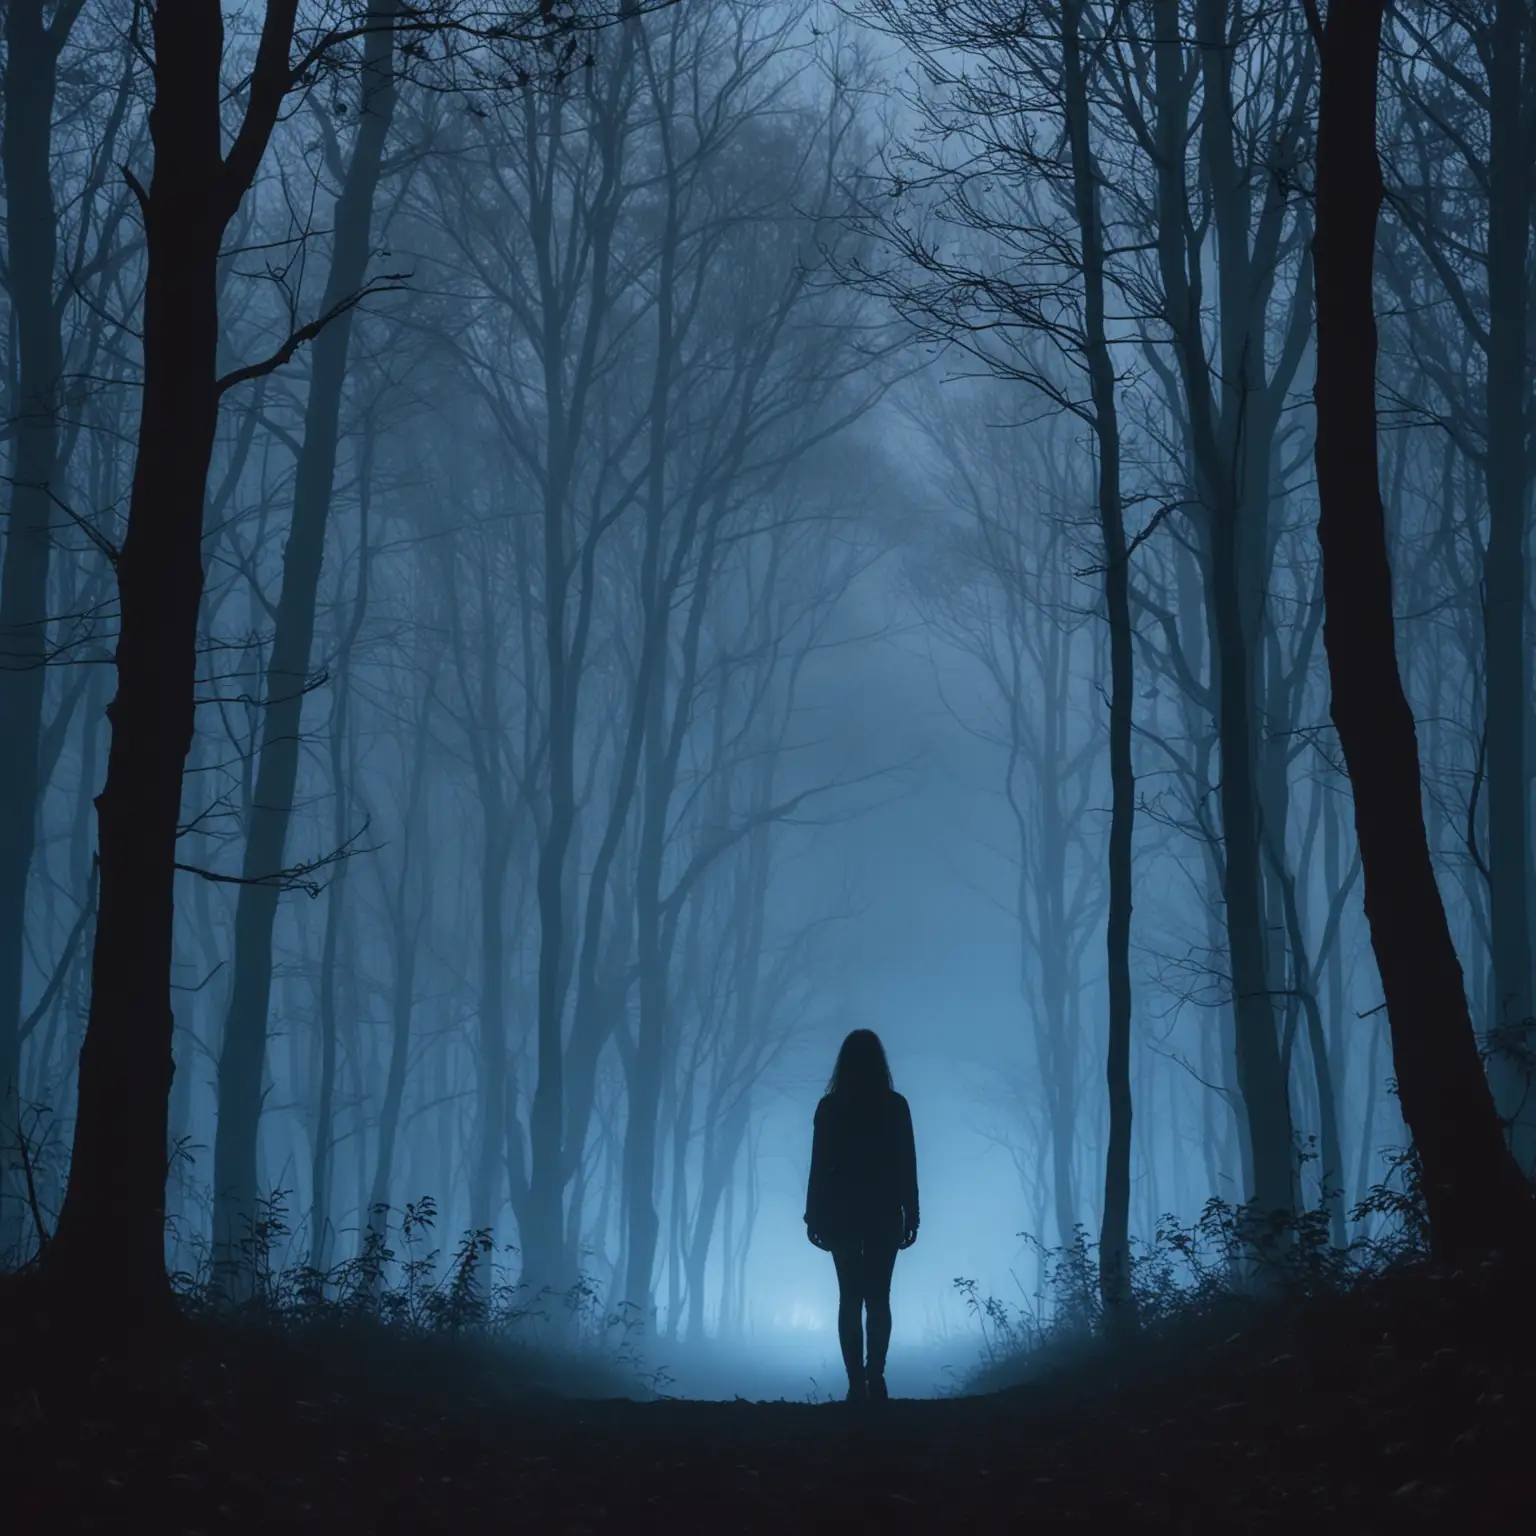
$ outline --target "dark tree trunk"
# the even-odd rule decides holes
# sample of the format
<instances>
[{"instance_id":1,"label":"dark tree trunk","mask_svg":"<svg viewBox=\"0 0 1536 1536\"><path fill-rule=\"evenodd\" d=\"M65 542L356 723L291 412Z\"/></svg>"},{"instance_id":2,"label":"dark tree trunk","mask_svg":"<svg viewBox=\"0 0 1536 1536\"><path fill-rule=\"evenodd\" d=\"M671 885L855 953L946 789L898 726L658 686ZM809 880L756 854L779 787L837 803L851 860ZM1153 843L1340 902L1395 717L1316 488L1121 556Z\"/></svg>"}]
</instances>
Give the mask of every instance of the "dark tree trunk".
<instances>
[{"instance_id":1,"label":"dark tree trunk","mask_svg":"<svg viewBox=\"0 0 1536 1536\"><path fill-rule=\"evenodd\" d=\"M257 1148L272 973L272 938L281 887L273 877L283 866L300 756L302 708L307 686L317 598L336 461L339 421L351 329L350 309L333 320L315 340L302 448L296 465L293 506L265 686L262 737L236 913L233 982L219 1060L217 1121L214 1150L214 1253L228 1264L239 1254L257 1199ZM392 25L398 0L377 0L369 14L375 28L366 35L358 125L351 160L336 204L334 246L321 313L333 312L364 286L369 258L373 203L394 102Z\"/></svg>"},{"instance_id":2,"label":"dark tree trunk","mask_svg":"<svg viewBox=\"0 0 1536 1536\"><path fill-rule=\"evenodd\" d=\"M1268 473L1257 473L1254 439L1266 385L1257 366L1255 337L1248 319L1260 288L1251 266L1247 189L1232 154L1233 113L1221 7L1213 0L1198 7L1202 74L1208 95L1202 109L1202 160L1211 179L1220 261L1222 367L1218 376L1207 358L1204 319L1188 242L1188 199L1184 176L1190 83L1182 54L1180 9L1174 0L1154 0L1159 269L1181 377L1198 489L1202 503L1220 769L1217 791L1222 833L1221 880L1233 996L1237 1073L1248 1136L1251 1185L1245 1192L1262 1224L1286 1224L1294 1209L1294 1161L1287 1085L1283 1075L1268 972L1257 785L1257 670L1253 663L1258 607L1243 596L1250 589L1255 510L1268 495Z\"/></svg>"},{"instance_id":3,"label":"dark tree trunk","mask_svg":"<svg viewBox=\"0 0 1536 1536\"><path fill-rule=\"evenodd\" d=\"M1120 442L1115 376L1105 328L1104 240L1098 200L1099 171L1092 155L1087 87L1081 57L1079 4L1063 6L1064 78L1084 276L1087 355L1098 456L1098 509L1104 553L1104 587L1110 635L1110 728L1111 816L1108 856L1109 903L1106 935L1109 1019L1106 1077L1110 1105L1100 1243L1100 1280L1103 1305L1111 1316L1125 1316L1132 1300L1129 1237L1133 1100L1130 1075L1132 1007L1129 948L1132 895L1132 846L1135 786L1132 752L1133 636L1129 599L1129 563L1120 486Z\"/></svg>"},{"instance_id":4,"label":"dark tree trunk","mask_svg":"<svg viewBox=\"0 0 1536 1536\"><path fill-rule=\"evenodd\" d=\"M1325 607L1324 638L1332 690L1331 710L1352 783L1355 822L1363 866L1365 908L1386 1000L1401 1107L1418 1152L1434 1246L1443 1259L1458 1261L1532 1242L1532 1196L1505 1143L1477 1048L1458 959L1433 870L1425 827L1415 722L1402 686L1396 654L1392 586L1379 474L1375 388L1377 345L1373 289L1375 234L1384 189L1375 138L1383 0L1335 1L1321 27L1322 79L1317 142L1315 263L1317 303L1316 458Z\"/></svg>"},{"instance_id":5,"label":"dark tree trunk","mask_svg":"<svg viewBox=\"0 0 1536 1536\"><path fill-rule=\"evenodd\" d=\"M3 568L0 572L0 901L0 1255L13 1251L22 1229L23 1197L4 1182L19 1132L22 985L27 891L41 787L40 765L51 532L59 466L58 418L64 361L59 316L54 300L57 235L51 176L52 124L59 54L80 9L79 0L58 7L52 25L45 25L44 0L12 0L5 19L4 130L0 145L7 193L6 254L11 317L17 345L10 505Z\"/></svg>"},{"instance_id":6,"label":"dark tree trunk","mask_svg":"<svg viewBox=\"0 0 1536 1536\"><path fill-rule=\"evenodd\" d=\"M183 771L194 727L198 613L204 578L201 545L206 483L217 421L218 253L222 234L251 184L289 84L288 58L297 0L269 0L244 121L227 158L221 152L223 23L220 9L190 0L163 0L152 14L156 97L149 117L155 169L143 205L147 249L140 428L126 534L117 564L120 613L116 696L107 711L111 734L105 787L97 801L100 889L89 1018L80 1058L77 1117L68 1190L45 1269L52 1291L89 1289L110 1268L113 1300L132 1310L163 1311L171 1300L164 1259L164 1217L173 1020L170 1002L176 848Z\"/></svg>"},{"instance_id":7,"label":"dark tree trunk","mask_svg":"<svg viewBox=\"0 0 1536 1536\"><path fill-rule=\"evenodd\" d=\"M1522 54L1531 34L1530 0L1496 0L1488 45L1489 134L1487 435L1485 473L1490 527L1484 562L1485 719L1488 785L1488 872L1495 1009L1485 1026L1494 1028L1491 1073L1498 1107L1510 1125L1512 1148L1528 1177L1536 1161L1536 1095L1523 1059L1533 1013L1531 924L1529 778L1525 744L1530 705L1525 620L1528 593L1527 528L1530 480L1526 441L1529 416L1528 307L1532 171Z\"/></svg>"}]
</instances>

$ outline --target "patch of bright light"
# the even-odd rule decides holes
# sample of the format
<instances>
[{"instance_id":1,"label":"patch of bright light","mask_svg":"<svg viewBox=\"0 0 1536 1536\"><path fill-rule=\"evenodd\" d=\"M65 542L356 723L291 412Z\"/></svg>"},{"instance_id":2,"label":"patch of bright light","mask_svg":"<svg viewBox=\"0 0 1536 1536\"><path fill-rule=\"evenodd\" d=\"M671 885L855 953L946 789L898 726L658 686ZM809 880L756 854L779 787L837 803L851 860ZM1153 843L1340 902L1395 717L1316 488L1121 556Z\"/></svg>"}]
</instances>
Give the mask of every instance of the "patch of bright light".
<instances>
[{"instance_id":1,"label":"patch of bright light","mask_svg":"<svg viewBox=\"0 0 1536 1536\"><path fill-rule=\"evenodd\" d=\"M822 1332L828 1326L826 1318L817 1307L801 1302L795 1302L786 1310L776 1310L772 1315L770 1323L771 1328L799 1332Z\"/></svg>"}]
</instances>

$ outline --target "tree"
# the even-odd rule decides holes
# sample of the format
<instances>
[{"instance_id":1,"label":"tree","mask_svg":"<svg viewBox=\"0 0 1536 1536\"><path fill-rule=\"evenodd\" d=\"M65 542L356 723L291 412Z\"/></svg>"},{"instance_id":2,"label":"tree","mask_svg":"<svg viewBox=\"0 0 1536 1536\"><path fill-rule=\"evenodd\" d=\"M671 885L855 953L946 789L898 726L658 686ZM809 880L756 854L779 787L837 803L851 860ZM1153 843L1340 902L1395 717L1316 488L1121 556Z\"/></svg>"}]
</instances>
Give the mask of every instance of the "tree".
<instances>
[{"instance_id":1,"label":"tree","mask_svg":"<svg viewBox=\"0 0 1536 1536\"><path fill-rule=\"evenodd\" d=\"M148 186L126 171L144 223L146 262L140 337L143 357L140 421L126 535L114 554L120 611L116 696L107 711L111 734L105 786L98 800L100 897L92 965L90 1017L81 1051L77 1121L68 1191L43 1272L53 1293L75 1293L89 1285L106 1254L112 1256L117 1301L142 1314L165 1314L170 1299L163 1253L168 1097L173 1072L170 979L182 777L194 730L205 505L221 400L230 390L273 373L357 304L361 290L291 330L267 357L219 373L221 289L233 268L221 244L244 206L289 95L336 65L343 50L381 30L370 9L345 7L319 15L321 24L298 38L298 0L266 0L251 57L240 61L240 87L225 92L226 41L222 9L196 0L165 0L147 16L154 94L148 124L155 158ZM505 67L529 44L543 42L555 72L568 70L585 16L540 3L536 14L500 12L478 22L473 5L413 13L411 31L470 37ZM225 104L242 99L225 149ZM278 872L262 868L255 880L267 884Z\"/></svg>"},{"instance_id":2,"label":"tree","mask_svg":"<svg viewBox=\"0 0 1536 1536\"><path fill-rule=\"evenodd\" d=\"M1416 727L1399 672L1377 442L1374 270L1376 227L1384 192L1376 125L1384 0L1333 0L1323 18L1315 0L1303 0L1320 57L1314 256L1317 310L1316 459L1325 608L1324 641L1332 690L1331 712L1349 771L1364 880L1365 909L1385 994L1401 1105L1421 1165L1422 1187L1438 1255L1462 1263L1511 1246L1528 1252L1536 1236L1531 1191L1505 1143L1477 1049L1463 979L1430 856L1424 820Z\"/></svg>"},{"instance_id":3,"label":"tree","mask_svg":"<svg viewBox=\"0 0 1536 1536\"><path fill-rule=\"evenodd\" d=\"M201 547L205 491L221 393L234 381L217 376L219 241L250 187L295 73L290 58L298 0L268 0L244 112L230 149L223 151L220 109L224 30L221 10L188 0L164 0L150 19L156 74L150 125L155 165L148 188L134 182L145 226L148 259L143 320L144 375L137 457L127 529L116 563L121 615L106 783L98 802L100 889L89 1020L81 1054L78 1112L68 1191L43 1269L51 1285L83 1291L111 1255L115 1297L138 1311L159 1311L170 1303L163 1253L168 1101L172 1076L170 983L176 854L183 765L191 744L195 706L197 617L203 582Z\"/></svg>"},{"instance_id":4,"label":"tree","mask_svg":"<svg viewBox=\"0 0 1536 1536\"><path fill-rule=\"evenodd\" d=\"M7 1169L20 1132L21 1065L25 919L40 805L58 747L49 752L48 738L62 733L67 711L49 727L45 723L45 671L50 651L50 576L56 525L66 518L69 445L78 432L64 420L69 391L64 323L69 300L85 286L90 270L111 266L106 248L84 263L92 209L123 119L127 93L126 73L79 195L80 242L60 272L60 221L54 182L55 122L61 59L79 20L84 0L68 0L51 8L43 0L16 0L5 13L4 126L0 141L6 196L5 276L15 340L8 520L0 581L0 840L0 1255L16 1248L22 1206L7 1187ZM103 327L94 325L93 350Z\"/></svg>"},{"instance_id":5,"label":"tree","mask_svg":"<svg viewBox=\"0 0 1536 1536\"><path fill-rule=\"evenodd\" d=\"M1302 244L1284 170L1301 156L1310 67L1299 29L1241 0L1153 0L1147 36L1135 11L1126 11L1114 106L1128 126L1135 170L1124 188L1150 249L1146 267L1134 288L1156 339L1146 352L1180 427L1177 462L1190 499L1201 560L1213 671L1211 694L1221 766L1217 787L1222 843L1221 880L1235 1023L1236 1064L1250 1149L1251 1199L1261 1222L1284 1228L1295 1209L1295 1161L1288 1087L1282 1068L1264 897L1263 652L1277 433L1289 388L1306 349L1308 272L1304 252L1294 263L1289 315L1273 347L1271 306L1285 265ZM1242 91L1244 77L1265 82L1263 90ZM1254 159L1262 154L1273 167L1260 174ZM1155 355L1170 340L1172 364Z\"/></svg>"},{"instance_id":6,"label":"tree","mask_svg":"<svg viewBox=\"0 0 1536 1536\"><path fill-rule=\"evenodd\" d=\"M898 216L870 218L902 263L894 271L853 273L854 279L884 294L921 334L976 360L997 377L1015 379L1086 425L1098 466L1095 498L1110 643L1109 723L1111 822L1107 861L1109 1020L1106 1078L1110 1110L1101 1252L1104 1301L1120 1317L1129 1301L1129 1211L1132 1109L1130 1054L1133 1000L1129 957L1135 793L1132 747L1134 659L1122 469L1119 385L1109 311L1111 238L1106 234L1105 177L1094 143L1092 106L1107 22L1078 0L1044 3L1024 12L994 0L965 0L937 11L892 0L869 0L868 13L918 56L934 90L913 100L930 147L906 151L895 194L911 183L935 192L939 224L980 237L988 264L942 254L940 233L921 232ZM1050 124L1066 153L1041 144L1033 130L1036 117ZM957 160L951 136L964 146Z\"/></svg>"},{"instance_id":7,"label":"tree","mask_svg":"<svg viewBox=\"0 0 1536 1536\"><path fill-rule=\"evenodd\" d=\"M998 391L970 390L956 399L953 388L926 393L913 404L914 426L933 443L944 472L935 476L940 502L966 519L957 529L940 516L942 546L919 548L913 576L919 607L929 625L982 665L994 703L983 724L960 717L962 726L994 745L1001 757L1001 786L1016 837L1009 857L1016 867L1015 913L1020 933L1020 992L1033 1023L1035 1082L1018 1096L1041 1099L1057 1243L1065 1250L1075 1241L1083 1210L1077 1168L1080 1145L1083 1041L1078 1003L1086 982L1082 962L1104 916L1103 859L1095 812L1102 789L1103 732L1096 714L1076 724L1078 695L1091 673L1084 660L1084 617L1069 531L1090 485L1058 467L1072 462L1071 424L1053 420L1046 429L1001 428L989 417L1007 409L1007 398Z\"/></svg>"},{"instance_id":8,"label":"tree","mask_svg":"<svg viewBox=\"0 0 1536 1536\"><path fill-rule=\"evenodd\" d=\"M416 197L424 239L461 302L428 321L498 446L496 471L511 507L535 508L538 530L516 516L497 518L483 538L505 540L506 577L490 595L516 613L504 621L524 699L523 743L508 710L505 775L492 754L475 774L490 825L510 779L536 842L537 1029L525 1136L493 1079L515 1040L493 1041L495 1008L481 1010L480 1099L503 1122L525 1284L562 1290L574 1279L588 1143L603 1057L633 991L644 1021L628 1069L626 1217L644 1229L627 1254L636 1275L654 1270L657 1122L667 1074L666 974L682 898L664 906L679 767L697 704L699 630L722 558L770 510L762 495L800 455L863 411L879 391L849 385L866 367L845 293L816 290L808 231L831 226L855 115L845 90L807 104L780 53L797 20L748 5L625 18L596 66L551 89L530 81L489 101L475 122L444 127L443 172ZM495 696L473 705L486 741L502 732Z\"/></svg>"},{"instance_id":9,"label":"tree","mask_svg":"<svg viewBox=\"0 0 1536 1536\"><path fill-rule=\"evenodd\" d=\"M320 962L315 981L320 1062L315 1092L315 1121L310 1168L310 1266L323 1272L331 1255L338 1031L337 1006L339 952L346 918L347 864L343 863L328 883ZM327 742L333 803L332 826L333 847L342 848L351 832L350 817L355 797L356 775L348 758L355 755L351 706L353 653L366 617L369 593L371 484L376 428L371 419L365 432L360 477L356 586L350 608L335 646L333 669L336 679Z\"/></svg>"},{"instance_id":10,"label":"tree","mask_svg":"<svg viewBox=\"0 0 1536 1536\"><path fill-rule=\"evenodd\" d=\"M1482 484L1487 533L1481 547L1480 779L1486 778L1487 839L1477 861L1486 887L1493 1006L1481 1012L1495 1096L1526 1174L1536 1173L1536 1117L1526 1039L1536 1008L1533 992L1530 673L1526 612L1530 597L1529 526L1531 515L1533 400L1528 324L1536 266L1531 249L1536 183L1531 167L1530 130L1536 91L1536 14L1528 0L1440 0L1399 13L1389 70L1397 111L1389 129L1393 159L1399 165L1396 227L1382 266L1414 335L1416 361L1451 445L1469 460ZM1444 366L1458 350L1465 356L1461 367Z\"/></svg>"},{"instance_id":11,"label":"tree","mask_svg":"<svg viewBox=\"0 0 1536 1536\"><path fill-rule=\"evenodd\" d=\"M814 111L787 112L787 79L771 65L790 20L777 18L767 29L747 9L729 18L732 68L715 65L710 30L690 31L677 12L666 52L643 44L641 57L665 178L654 304L656 329L637 599L642 625L625 768L636 776L639 826L635 881L638 1018L629 1092L625 1160L629 1248L626 1300L649 1301L661 1231L655 1198L661 1099L677 1085L670 982L681 911L693 884L750 829L752 820L711 830L667 888L669 830L698 699L703 629L725 557L778 509L769 491L818 444L868 410L884 388L853 338L857 315L834 285L813 284L800 223L830 224L842 214L852 111L841 72ZM775 604L784 561L771 539L765 602ZM799 133L772 132L757 120L777 107ZM754 814L775 820L807 797L803 793Z\"/></svg>"},{"instance_id":12,"label":"tree","mask_svg":"<svg viewBox=\"0 0 1536 1536\"><path fill-rule=\"evenodd\" d=\"M354 145L334 206L331 262L319 313L332 319L315 339L302 443L295 472L292 509L264 691L260 752L246 837L235 924L234 968L219 1060L217 1125L214 1151L215 1245L225 1267L239 1271L238 1255L254 1215L257 1192L257 1141L272 973L272 934L283 883L275 877L284 866L300 754L303 702L309 688L310 657L336 459L354 304L367 285L374 201L395 103L395 22L400 0L373 0L366 16Z\"/></svg>"}]
</instances>

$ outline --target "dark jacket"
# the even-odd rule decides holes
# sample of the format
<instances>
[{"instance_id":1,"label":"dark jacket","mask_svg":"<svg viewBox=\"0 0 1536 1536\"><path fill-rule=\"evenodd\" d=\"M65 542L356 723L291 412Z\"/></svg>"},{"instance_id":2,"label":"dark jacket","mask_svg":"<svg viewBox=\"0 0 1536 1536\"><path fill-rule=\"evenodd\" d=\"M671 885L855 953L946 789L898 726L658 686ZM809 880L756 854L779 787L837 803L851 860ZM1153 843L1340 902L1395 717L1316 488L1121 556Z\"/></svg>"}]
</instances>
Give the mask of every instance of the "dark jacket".
<instances>
[{"instance_id":1,"label":"dark jacket","mask_svg":"<svg viewBox=\"0 0 1536 1536\"><path fill-rule=\"evenodd\" d=\"M915 1147L909 1104L901 1094L889 1092L869 1101L839 1094L822 1097L815 1115L812 1156L805 1217L808 1229L834 1247L840 1242L869 1238L899 1242L904 1226L917 1227L919 1207Z\"/></svg>"}]
</instances>

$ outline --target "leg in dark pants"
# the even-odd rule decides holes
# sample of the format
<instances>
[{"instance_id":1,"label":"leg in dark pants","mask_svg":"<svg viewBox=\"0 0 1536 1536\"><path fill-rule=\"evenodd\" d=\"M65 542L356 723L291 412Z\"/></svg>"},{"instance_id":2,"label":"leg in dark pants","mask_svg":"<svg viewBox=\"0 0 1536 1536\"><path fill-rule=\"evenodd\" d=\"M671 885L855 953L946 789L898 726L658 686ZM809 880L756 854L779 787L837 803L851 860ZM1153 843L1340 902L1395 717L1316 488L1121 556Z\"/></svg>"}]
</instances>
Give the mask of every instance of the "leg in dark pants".
<instances>
[{"instance_id":1,"label":"leg in dark pants","mask_svg":"<svg viewBox=\"0 0 1536 1536\"><path fill-rule=\"evenodd\" d=\"M840 1347L849 1382L850 1396L862 1395L864 1382L862 1322L864 1257L862 1243L836 1247L833 1254L839 1286L838 1331Z\"/></svg>"},{"instance_id":2,"label":"leg in dark pants","mask_svg":"<svg viewBox=\"0 0 1536 1536\"><path fill-rule=\"evenodd\" d=\"M892 1326L890 1290L897 1249L895 1244L863 1239L836 1248L833 1255L839 1283L838 1333L842 1355L849 1379L851 1395L862 1396L867 1381L878 1383L877 1391L883 1396L883 1376ZM864 1313L868 1318L868 1363L866 1372L864 1338Z\"/></svg>"},{"instance_id":3,"label":"leg in dark pants","mask_svg":"<svg viewBox=\"0 0 1536 1536\"><path fill-rule=\"evenodd\" d=\"M864 1254L865 1276L865 1304L867 1315L867 1373L872 1393L884 1396L884 1374L892 1327L890 1293L897 1250L895 1245L866 1243Z\"/></svg>"}]
</instances>

